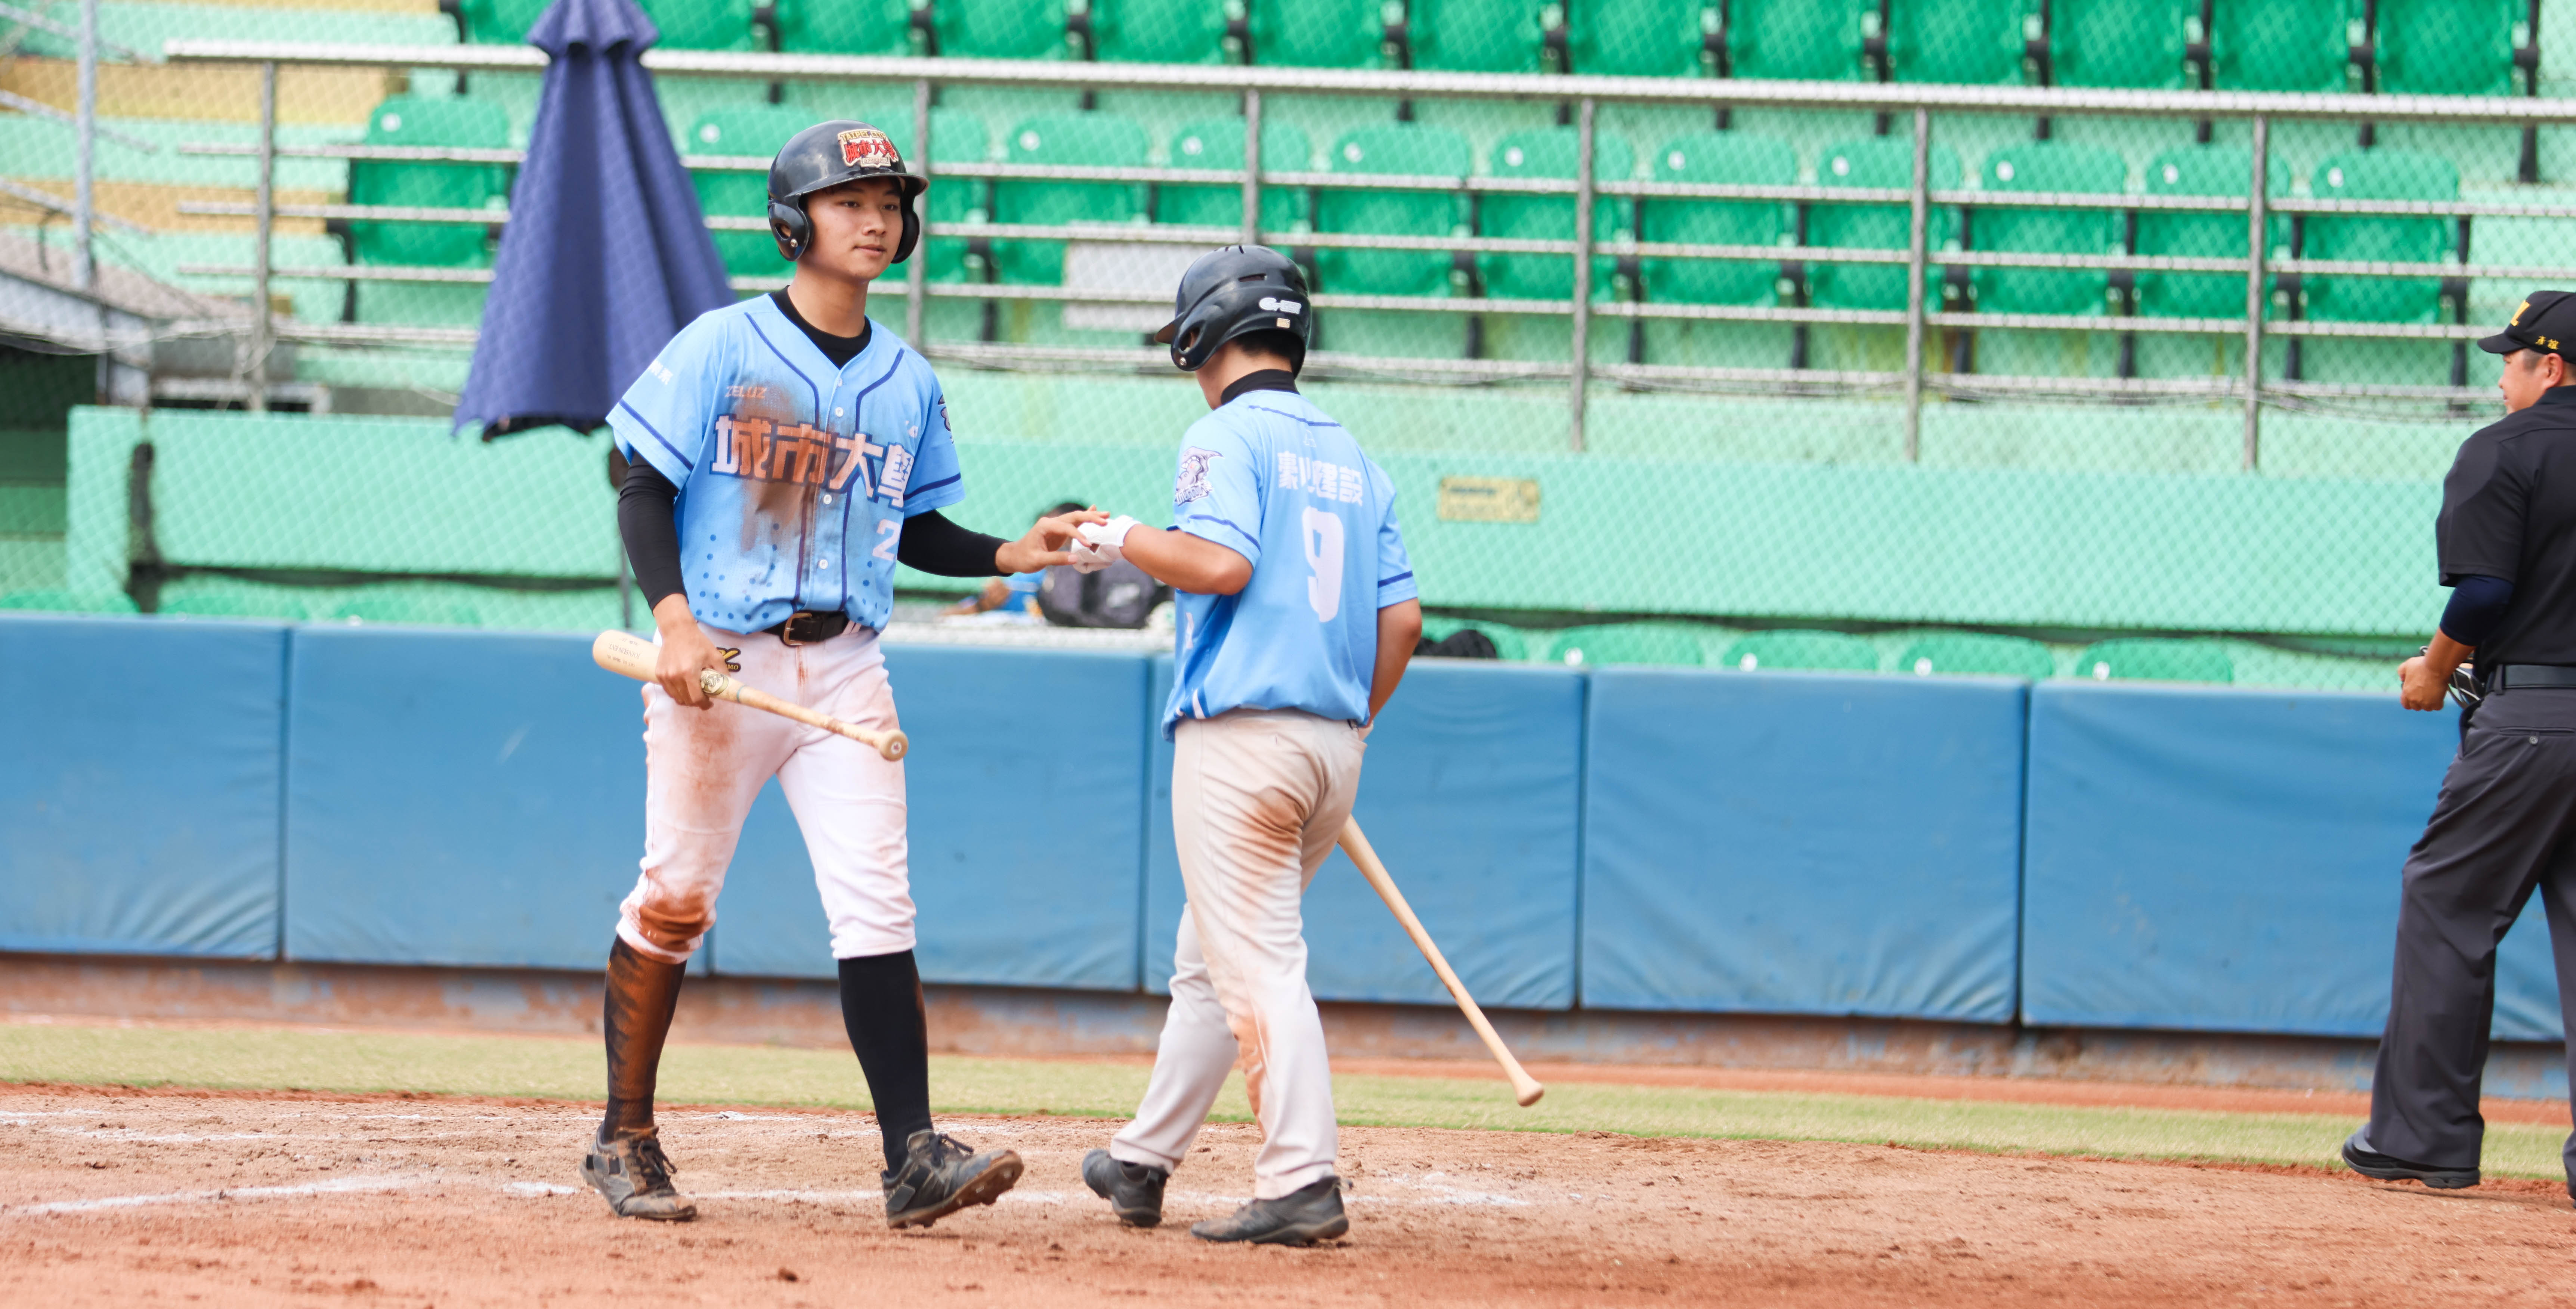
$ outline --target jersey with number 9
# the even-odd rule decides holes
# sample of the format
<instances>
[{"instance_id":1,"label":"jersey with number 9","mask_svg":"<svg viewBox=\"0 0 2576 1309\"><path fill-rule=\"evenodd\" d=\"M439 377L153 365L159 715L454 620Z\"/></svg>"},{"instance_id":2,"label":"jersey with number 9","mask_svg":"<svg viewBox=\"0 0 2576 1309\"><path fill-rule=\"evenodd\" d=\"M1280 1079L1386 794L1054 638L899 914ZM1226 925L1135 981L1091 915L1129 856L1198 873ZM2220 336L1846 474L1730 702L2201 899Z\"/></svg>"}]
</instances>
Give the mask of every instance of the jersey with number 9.
<instances>
[{"instance_id":1,"label":"jersey with number 9","mask_svg":"<svg viewBox=\"0 0 2576 1309\"><path fill-rule=\"evenodd\" d=\"M1250 584L1233 596L1177 594L1176 685L1161 720L1167 737L1180 718L1209 718L1236 708L1295 708L1331 719L1365 723L1376 658L1377 611L1418 595L1394 510L1392 480L1364 454L1351 434L1298 392L1257 389L1237 397L1196 422L1185 437L1174 488L1173 527L1235 550L1254 565Z\"/></svg>"}]
</instances>

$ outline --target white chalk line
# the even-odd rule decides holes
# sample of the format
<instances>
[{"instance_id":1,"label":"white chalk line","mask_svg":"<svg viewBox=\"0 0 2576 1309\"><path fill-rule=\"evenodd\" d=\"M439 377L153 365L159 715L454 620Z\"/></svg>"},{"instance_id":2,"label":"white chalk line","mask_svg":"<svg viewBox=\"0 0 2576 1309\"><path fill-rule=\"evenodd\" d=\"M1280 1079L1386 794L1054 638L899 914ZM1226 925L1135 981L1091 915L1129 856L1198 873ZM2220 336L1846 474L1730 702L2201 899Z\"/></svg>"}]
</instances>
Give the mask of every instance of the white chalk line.
<instances>
[{"instance_id":1,"label":"white chalk line","mask_svg":"<svg viewBox=\"0 0 2576 1309\"><path fill-rule=\"evenodd\" d=\"M335 1193L391 1191L425 1183L428 1177L357 1177L286 1186L224 1188L215 1190L101 1197L83 1200L49 1202L0 1208L0 1214L70 1214L146 1206L292 1198Z\"/></svg>"}]
</instances>

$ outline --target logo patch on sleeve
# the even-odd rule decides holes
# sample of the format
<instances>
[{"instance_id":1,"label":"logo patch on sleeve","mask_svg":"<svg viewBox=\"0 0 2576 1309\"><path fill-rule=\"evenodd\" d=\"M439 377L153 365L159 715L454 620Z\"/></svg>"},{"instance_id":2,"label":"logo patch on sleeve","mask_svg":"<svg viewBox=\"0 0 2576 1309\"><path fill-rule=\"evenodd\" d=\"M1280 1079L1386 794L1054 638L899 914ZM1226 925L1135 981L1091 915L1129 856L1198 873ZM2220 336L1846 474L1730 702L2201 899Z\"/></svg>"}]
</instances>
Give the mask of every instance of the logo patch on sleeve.
<instances>
[{"instance_id":1,"label":"logo patch on sleeve","mask_svg":"<svg viewBox=\"0 0 2576 1309\"><path fill-rule=\"evenodd\" d=\"M1208 471L1213 462L1222 457L1220 452L1194 447L1186 448L1182 456L1174 493L1175 507L1209 496L1210 492L1207 482Z\"/></svg>"},{"instance_id":2,"label":"logo patch on sleeve","mask_svg":"<svg viewBox=\"0 0 2576 1309\"><path fill-rule=\"evenodd\" d=\"M862 127L840 132L837 136L845 166L875 168L892 168L900 163L899 155L890 139L883 132L871 127Z\"/></svg>"}]
</instances>

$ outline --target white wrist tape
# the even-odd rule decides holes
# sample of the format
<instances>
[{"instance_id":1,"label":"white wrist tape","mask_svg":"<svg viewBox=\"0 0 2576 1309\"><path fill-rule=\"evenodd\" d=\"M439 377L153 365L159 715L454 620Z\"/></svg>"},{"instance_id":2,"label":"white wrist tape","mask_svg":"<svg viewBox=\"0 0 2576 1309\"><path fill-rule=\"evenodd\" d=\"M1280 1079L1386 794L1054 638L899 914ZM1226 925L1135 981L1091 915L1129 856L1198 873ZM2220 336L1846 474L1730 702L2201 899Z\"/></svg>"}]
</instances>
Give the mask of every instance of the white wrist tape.
<instances>
[{"instance_id":1,"label":"white wrist tape","mask_svg":"<svg viewBox=\"0 0 2576 1309\"><path fill-rule=\"evenodd\" d=\"M1119 562L1122 558L1123 542L1131 531L1140 526L1137 520L1125 515L1121 515L1101 524L1087 524L1078 529L1082 537L1097 554L1107 562Z\"/></svg>"}]
</instances>

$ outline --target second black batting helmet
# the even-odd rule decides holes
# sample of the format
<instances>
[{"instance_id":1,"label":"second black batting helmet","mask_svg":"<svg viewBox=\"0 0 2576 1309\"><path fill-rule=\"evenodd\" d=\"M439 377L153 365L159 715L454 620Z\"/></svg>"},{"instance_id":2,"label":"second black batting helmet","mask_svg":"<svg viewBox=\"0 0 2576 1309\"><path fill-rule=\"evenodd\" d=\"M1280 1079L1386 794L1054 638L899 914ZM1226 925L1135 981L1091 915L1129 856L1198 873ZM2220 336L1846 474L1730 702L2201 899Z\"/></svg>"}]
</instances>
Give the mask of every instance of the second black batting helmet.
<instances>
[{"instance_id":1,"label":"second black batting helmet","mask_svg":"<svg viewBox=\"0 0 2576 1309\"><path fill-rule=\"evenodd\" d=\"M819 123L796 134L777 154L768 173L768 218L781 255L791 261L797 260L811 243L814 229L805 204L810 195L848 182L877 177L892 178L902 190L902 231L890 262L903 263L913 252L921 230L916 199L927 187L926 179L910 173L892 139L875 127L851 119Z\"/></svg>"},{"instance_id":2,"label":"second black batting helmet","mask_svg":"<svg viewBox=\"0 0 2576 1309\"><path fill-rule=\"evenodd\" d=\"M1234 245L1198 257L1182 276L1176 296L1175 317L1151 339L1170 345L1173 362L1184 371L1197 371L1222 345L1253 332L1282 331L1293 337L1292 370L1300 369L1313 335L1313 310L1304 275L1294 262L1269 247Z\"/></svg>"}]
</instances>

